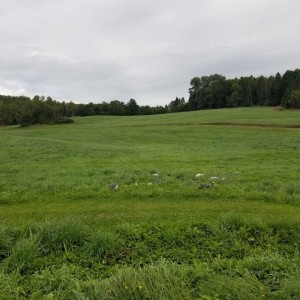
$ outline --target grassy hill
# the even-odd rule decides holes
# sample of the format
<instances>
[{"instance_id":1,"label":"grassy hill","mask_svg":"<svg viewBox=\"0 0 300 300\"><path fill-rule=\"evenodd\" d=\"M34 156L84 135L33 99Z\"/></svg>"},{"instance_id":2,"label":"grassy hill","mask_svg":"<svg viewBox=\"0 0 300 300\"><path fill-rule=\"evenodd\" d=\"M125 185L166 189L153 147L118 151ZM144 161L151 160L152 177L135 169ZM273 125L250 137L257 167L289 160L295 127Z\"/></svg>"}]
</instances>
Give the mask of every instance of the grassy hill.
<instances>
[{"instance_id":1,"label":"grassy hill","mask_svg":"<svg viewBox=\"0 0 300 300\"><path fill-rule=\"evenodd\" d=\"M281 111L270 108L237 108L148 116L122 117L105 116L75 118L75 124L34 126L28 128L0 127L0 208L1 226L0 235L0 283L5 298L60 299L167 299L298 299L299 294L300 200L299 172L300 126L300 111ZM215 183L211 189L198 189L201 184ZM118 190L109 190L108 185L113 182L119 183Z\"/></svg>"}]
</instances>

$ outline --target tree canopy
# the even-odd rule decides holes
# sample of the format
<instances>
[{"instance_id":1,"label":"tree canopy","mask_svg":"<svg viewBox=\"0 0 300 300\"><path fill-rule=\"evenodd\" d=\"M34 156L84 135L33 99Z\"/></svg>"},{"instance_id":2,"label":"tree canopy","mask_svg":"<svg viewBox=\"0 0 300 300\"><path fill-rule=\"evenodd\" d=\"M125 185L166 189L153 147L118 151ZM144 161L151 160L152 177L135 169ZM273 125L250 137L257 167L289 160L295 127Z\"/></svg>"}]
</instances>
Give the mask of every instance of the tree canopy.
<instances>
[{"instance_id":1,"label":"tree canopy","mask_svg":"<svg viewBox=\"0 0 300 300\"><path fill-rule=\"evenodd\" d=\"M181 102L182 105L178 105L178 98L170 102L168 106L168 111L173 112L204 109L232 107L260 105L261 106L282 106L288 108L300 108L300 101L298 95L300 88L300 69L293 71L287 70L282 77L278 72L275 76L266 77L262 76L256 77L250 76L231 79L227 79L223 75L217 74L192 78L190 82L189 94L189 98L187 102Z\"/></svg>"}]
</instances>

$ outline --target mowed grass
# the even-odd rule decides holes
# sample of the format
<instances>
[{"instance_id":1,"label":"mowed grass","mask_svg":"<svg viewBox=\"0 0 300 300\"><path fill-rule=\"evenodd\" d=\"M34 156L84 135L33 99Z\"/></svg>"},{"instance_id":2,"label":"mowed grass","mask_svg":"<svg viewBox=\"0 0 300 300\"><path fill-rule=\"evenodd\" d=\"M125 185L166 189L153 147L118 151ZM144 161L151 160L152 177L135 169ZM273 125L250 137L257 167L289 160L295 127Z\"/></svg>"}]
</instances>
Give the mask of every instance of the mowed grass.
<instances>
[{"instance_id":1,"label":"mowed grass","mask_svg":"<svg viewBox=\"0 0 300 300\"><path fill-rule=\"evenodd\" d=\"M162 210L165 216L174 217L177 213L176 205L181 206L179 213L184 215L183 209L190 210L195 213L204 206L213 211L215 207L234 207L238 210L247 205L245 201L251 200L259 202L259 207L277 203L294 205L295 216L300 202L299 171L299 130L286 128L194 125L186 126L176 124L181 117L181 122L197 123L209 117L220 120L223 111L226 121L231 113L234 122L237 114L242 118L248 119L256 113L258 122L264 122L272 114L272 125L278 115L278 125L290 123L300 124L300 113L296 111L275 111L269 108L240 109L206 111L155 116L133 117L102 117L76 118L75 124L56 126L39 126L22 129L18 128L0 128L1 148L0 153L1 165L0 186L1 220L10 222L21 223L27 220L26 210L32 220L37 221L64 215L74 214L80 208L79 214L84 218L86 212L90 218L93 211L104 211L103 216L112 220L110 213L115 214L117 210L122 217L139 219L139 215L156 218ZM197 182L209 182L211 176L220 177L212 190L199 190ZM110 182L116 182L120 185L118 191L110 191L107 187ZM199 173L206 175L201 177L194 177ZM144 118L146 126L140 126ZM34 214L41 209L41 215ZM250 208L256 205L251 202ZM172 125L164 125L165 121ZM19 205L24 208L19 210Z\"/></svg>"},{"instance_id":2,"label":"mowed grass","mask_svg":"<svg viewBox=\"0 0 300 300\"><path fill-rule=\"evenodd\" d=\"M99 116L75 119L75 123L56 126L37 126L26 128L0 127L0 216L1 220L0 241L0 286L5 292L3 299L25 298L86 299L296 299L299 295L300 195L299 173L300 133L300 111L281 111L270 108L237 108L148 116L127 117ZM215 181L212 189L199 189L199 184ZM112 182L118 183L119 187L115 192L107 187Z\"/></svg>"}]
</instances>

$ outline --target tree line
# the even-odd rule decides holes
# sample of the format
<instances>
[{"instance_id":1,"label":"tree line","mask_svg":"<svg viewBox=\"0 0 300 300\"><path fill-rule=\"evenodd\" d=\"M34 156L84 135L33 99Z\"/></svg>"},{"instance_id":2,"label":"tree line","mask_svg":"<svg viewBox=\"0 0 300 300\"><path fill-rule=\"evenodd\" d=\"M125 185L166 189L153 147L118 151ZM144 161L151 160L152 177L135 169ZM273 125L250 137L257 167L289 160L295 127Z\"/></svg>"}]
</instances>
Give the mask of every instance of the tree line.
<instances>
[{"instance_id":1,"label":"tree line","mask_svg":"<svg viewBox=\"0 0 300 300\"><path fill-rule=\"evenodd\" d=\"M60 102L48 97L35 95L32 99L25 96L8 96L0 95L0 125L14 125L27 126L35 124L45 123L52 124L73 122L72 116L113 115L143 115L160 114L172 112L191 111L205 109L248 106L282 106L286 108L300 108L300 68L293 71L288 70L282 76L278 73L274 76L265 77L263 76L255 77L251 76L232 79L226 79L225 76L218 74L207 76L195 77L190 81L189 98L187 101L182 97L177 97L165 106L158 106L154 107L146 106L139 106L135 99L131 99L126 103L116 100L110 102L79 104L72 102Z\"/></svg>"},{"instance_id":2,"label":"tree line","mask_svg":"<svg viewBox=\"0 0 300 300\"><path fill-rule=\"evenodd\" d=\"M8 96L0 95L0 125L13 125L28 126L36 124L44 124L42 123L53 124L66 123L73 122L73 120L69 118L64 114L63 109L63 104L49 97L48 96L46 100L44 96L35 96L31 99L25 96Z\"/></svg>"},{"instance_id":3,"label":"tree line","mask_svg":"<svg viewBox=\"0 0 300 300\"><path fill-rule=\"evenodd\" d=\"M232 79L226 79L226 77L218 74L207 76L195 77L190 81L189 98L187 102L182 98L177 98L168 105L168 111L173 112L229 107L252 106L282 106L286 108L300 108L300 68L293 71L287 70L282 76L278 73L274 76L265 77L263 76L255 77L251 76Z\"/></svg>"},{"instance_id":4,"label":"tree line","mask_svg":"<svg viewBox=\"0 0 300 300\"><path fill-rule=\"evenodd\" d=\"M140 106L137 104L135 99L131 99L126 103L116 100L109 102L95 103L91 102L87 104L76 104L72 101L68 102L61 102L54 100L50 97L40 96L36 95L32 99L25 96L10 96L0 95L0 125L19 125L24 127L36 124L56 124L73 122L72 117L77 116L110 115L117 115L121 116L126 115L145 115L166 113L167 111L166 107L158 106L154 107L146 106Z\"/></svg>"}]
</instances>

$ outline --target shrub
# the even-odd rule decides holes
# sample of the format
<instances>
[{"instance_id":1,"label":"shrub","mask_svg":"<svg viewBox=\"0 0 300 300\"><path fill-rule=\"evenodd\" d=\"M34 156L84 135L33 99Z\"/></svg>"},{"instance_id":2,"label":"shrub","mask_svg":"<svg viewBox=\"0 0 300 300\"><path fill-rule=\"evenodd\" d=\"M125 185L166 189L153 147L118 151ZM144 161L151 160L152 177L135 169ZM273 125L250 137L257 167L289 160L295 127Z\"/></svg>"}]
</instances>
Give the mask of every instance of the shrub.
<instances>
[{"instance_id":1,"label":"shrub","mask_svg":"<svg viewBox=\"0 0 300 300\"><path fill-rule=\"evenodd\" d=\"M282 106L286 107L287 108L300 108L300 91L299 89L297 90L287 90L282 99L282 103L281 101Z\"/></svg>"}]
</instances>

